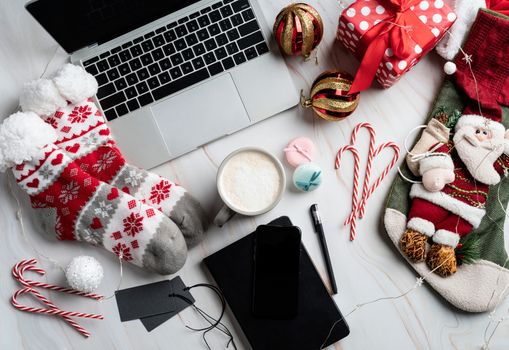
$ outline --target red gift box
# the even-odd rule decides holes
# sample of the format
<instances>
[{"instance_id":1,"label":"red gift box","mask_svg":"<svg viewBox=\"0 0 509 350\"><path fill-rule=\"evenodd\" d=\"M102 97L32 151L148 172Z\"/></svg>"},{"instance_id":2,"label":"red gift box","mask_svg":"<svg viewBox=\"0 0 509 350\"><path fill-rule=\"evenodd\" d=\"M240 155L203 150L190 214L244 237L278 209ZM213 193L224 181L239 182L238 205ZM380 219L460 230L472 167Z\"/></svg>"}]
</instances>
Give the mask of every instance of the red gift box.
<instances>
[{"instance_id":1,"label":"red gift box","mask_svg":"<svg viewBox=\"0 0 509 350\"><path fill-rule=\"evenodd\" d=\"M375 77L384 88L390 87L406 72L417 63L427 53L434 48L456 19L456 15L446 3L442 0L358 0L343 11L339 19L337 38L346 48L350 50L361 63L351 88L350 92L357 92L368 88Z\"/></svg>"}]
</instances>

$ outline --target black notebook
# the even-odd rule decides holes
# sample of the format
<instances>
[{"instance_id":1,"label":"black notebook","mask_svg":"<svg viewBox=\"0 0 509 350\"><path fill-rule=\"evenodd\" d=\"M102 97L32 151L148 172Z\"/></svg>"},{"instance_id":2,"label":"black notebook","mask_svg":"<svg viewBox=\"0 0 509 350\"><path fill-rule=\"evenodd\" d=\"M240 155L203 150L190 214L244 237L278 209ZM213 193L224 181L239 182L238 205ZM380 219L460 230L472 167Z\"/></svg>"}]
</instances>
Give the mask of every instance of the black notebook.
<instances>
[{"instance_id":1,"label":"black notebook","mask_svg":"<svg viewBox=\"0 0 509 350\"><path fill-rule=\"evenodd\" d=\"M205 263L225 297L238 322L254 350L318 350L325 340L333 324L338 320L342 319L341 313L329 294L307 252L301 242L299 293L299 312L296 318L288 320L275 320L255 318L252 314L252 283L254 232L237 241L204 259ZM342 320L335 326L324 347L334 343L348 335L349 331L348 325ZM292 224L288 217L281 217L273 221L268 225L291 226Z\"/></svg>"}]
</instances>

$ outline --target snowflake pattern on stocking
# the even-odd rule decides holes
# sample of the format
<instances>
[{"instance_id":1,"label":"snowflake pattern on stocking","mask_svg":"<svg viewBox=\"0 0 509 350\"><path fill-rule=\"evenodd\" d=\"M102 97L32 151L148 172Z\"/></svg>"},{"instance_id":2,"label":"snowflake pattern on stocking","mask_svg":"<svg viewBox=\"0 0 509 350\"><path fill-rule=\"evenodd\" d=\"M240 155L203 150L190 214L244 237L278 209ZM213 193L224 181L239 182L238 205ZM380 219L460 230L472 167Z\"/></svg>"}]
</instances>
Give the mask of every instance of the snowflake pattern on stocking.
<instances>
[{"instance_id":1,"label":"snowflake pattern on stocking","mask_svg":"<svg viewBox=\"0 0 509 350\"><path fill-rule=\"evenodd\" d=\"M95 132L91 132L90 134L83 137L83 141L82 142L84 146L89 147L90 147L99 143L99 139L97 134Z\"/></svg>"},{"instance_id":2,"label":"snowflake pattern on stocking","mask_svg":"<svg viewBox=\"0 0 509 350\"><path fill-rule=\"evenodd\" d=\"M129 216L123 219L124 231L126 234L133 237L143 230L143 217L139 214L135 213L131 213Z\"/></svg>"},{"instance_id":3,"label":"snowflake pattern on stocking","mask_svg":"<svg viewBox=\"0 0 509 350\"><path fill-rule=\"evenodd\" d=\"M70 201L75 200L78 196L80 187L76 181L71 181L63 186L60 193L59 198L62 203L62 204L66 204Z\"/></svg>"},{"instance_id":4,"label":"snowflake pattern on stocking","mask_svg":"<svg viewBox=\"0 0 509 350\"><path fill-rule=\"evenodd\" d=\"M171 185L168 181L164 180L161 180L161 182L152 187L151 191L150 198L149 198L153 204L159 204L170 196L170 191Z\"/></svg>"},{"instance_id":5,"label":"snowflake pattern on stocking","mask_svg":"<svg viewBox=\"0 0 509 350\"><path fill-rule=\"evenodd\" d=\"M101 233L89 229L85 229L80 235L83 240L84 241L93 245L99 245L101 241Z\"/></svg>"},{"instance_id":6,"label":"snowflake pattern on stocking","mask_svg":"<svg viewBox=\"0 0 509 350\"><path fill-rule=\"evenodd\" d=\"M77 105L69 115L68 120L72 123L81 123L85 122L88 117L92 114L90 105L79 105L78 107Z\"/></svg>"},{"instance_id":7,"label":"snowflake pattern on stocking","mask_svg":"<svg viewBox=\"0 0 509 350\"><path fill-rule=\"evenodd\" d=\"M130 261L134 259L133 258L130 252L130 248L123 243L120 243L120 242L112 248L112 251L120 258L126 261Z\"/></svg>"},{"instance_id":8,"label":"snowflake pattern on stocking","mask_svg":"<svg viewBox=\"0 0 509 350\"><path fill-rule=\"evenodd\" d=\"M102 155L100 157L97 161L92 167L96 172L101 172L109 168L113 163L116 158L115 151L114 153L111 149L109 151Z\"/></svg>"},{"instance_id":9,"label":"snowflake pattern on stocking","mask_svg":"<svg viewBox=\"0 0 509 350\"><path fill-rule=\"evenodd\" d=\"M136 169L131 169L129 172L129 174L127 178L126 176L125 182L130 186L134 188L139 186L143 178L143 174L142 173L135 170Z\"/></svg>"},{"instance_id":10,"label":"snowflake pattern on stocking","mask_svg":"<svg viewBox=\"0 0 509 350\"><path fill-rule=\"evenodd\" d=\"M100 201L102 202L99 202L98 207L94 209L94 212L96 216L99 216L103 218L107 218L111 216L113 214L114 210L112 205L104 201Z\"/></svg>"},{"instance_id":11,"label":"snowflake pattern on stocking","mask_svg":"<svg viewBox=\"0 0 509 350\"><path fill-rule=\"evenodd\" d=\"M46 180L52 177L54 173L52 169L47 165L45 165L40 169L39 173L41 177L45 180Z\"/></svg>"}]
</instances>

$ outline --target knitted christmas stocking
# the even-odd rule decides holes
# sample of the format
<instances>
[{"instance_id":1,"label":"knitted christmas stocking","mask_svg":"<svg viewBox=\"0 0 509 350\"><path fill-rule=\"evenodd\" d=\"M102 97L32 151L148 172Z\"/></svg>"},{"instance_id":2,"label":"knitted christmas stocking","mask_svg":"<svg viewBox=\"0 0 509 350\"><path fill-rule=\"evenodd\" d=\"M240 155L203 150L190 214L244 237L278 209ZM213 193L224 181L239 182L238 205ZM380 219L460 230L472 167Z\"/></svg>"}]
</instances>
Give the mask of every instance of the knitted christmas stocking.
<instances>
[{"instance_id":1,"label":"knitted christmas stocking","mask_svg":"<svg viewBox=\"0 0 509 350\"><path fill-rule=\"evenodd\" d=\"M32 207L39 211L43 211L48 219L46 229L52 229L59 239L85 241L98 246L102 246L123 259L138 266L162 274L176 273L184 264L187 254L186 244L180 230L173 222L160 212L129 195L83 171L80 166L53 143L58 139L53 128L34 113L25 113L19 112L6 119L0 126L0 172L11 167L19 186L30 196Z\"/></svg>"},{"instance_id":2,"label":"knitted christmas stocking","mask_svg":"<svg viewBox=\"0 0 509 350\"><path fill-rule=\"evenodd\" d=\"M509 44L509 17L487 10L479 10L463 48L468 57L460 53L454 60L458 70L451 80L446 80L436 100L426 128L408 156L406 166L402 167L403 176L423 182L414 185L398 177L393 184L387 202L384 218L386 231L393 242L415 270L443 297L458 308L472 312L481 312L493 308L509 290L505 287L509 284L509 262L504 246L504 224L509 193L509 139L505 129L509 124L509 62L506 57Z\"/></svg>"},{"instance_id":3,"label":"knitted christmas stocking","mask_svg":"<svg viewBox=\"0 0 509 350\"><path fill-rule=\"evenodd\" d=\"M64 150L85 172L126 192L161 211L174 221L181 230L188 245L193 246L203 239L207 224L206 216L198 201L182 187L153 173L138 168L127 163L111 136L102 114L91 98L97 91L97 83L94 77L77 65L67 64L58 72L52 80L42 79L30 82L25 85L20 99L22 110L36 112L57 131L58 139L55 144Z\"/></svg>"}]
</instances>

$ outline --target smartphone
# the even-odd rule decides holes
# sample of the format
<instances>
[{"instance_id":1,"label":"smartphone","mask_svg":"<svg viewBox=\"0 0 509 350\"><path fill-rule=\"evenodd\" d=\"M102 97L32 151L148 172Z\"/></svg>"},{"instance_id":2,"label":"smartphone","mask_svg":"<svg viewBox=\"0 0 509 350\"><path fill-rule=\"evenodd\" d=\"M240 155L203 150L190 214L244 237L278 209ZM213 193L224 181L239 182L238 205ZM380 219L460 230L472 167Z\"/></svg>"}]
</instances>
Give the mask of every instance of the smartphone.
<instances>
[{"instance_id":1,"label":"smartphone","mask_svg":"<svg viewBox=\"0 0 509 350\"><path fill-rule=\"evenodd\" d=\"M298 315L298 298L301 242L301 230L295 226L282 227L282 226L260 225L255 232L252 308L253 315L260 318L279 319L291 319Z\"/></svg>"}]
</instances>

